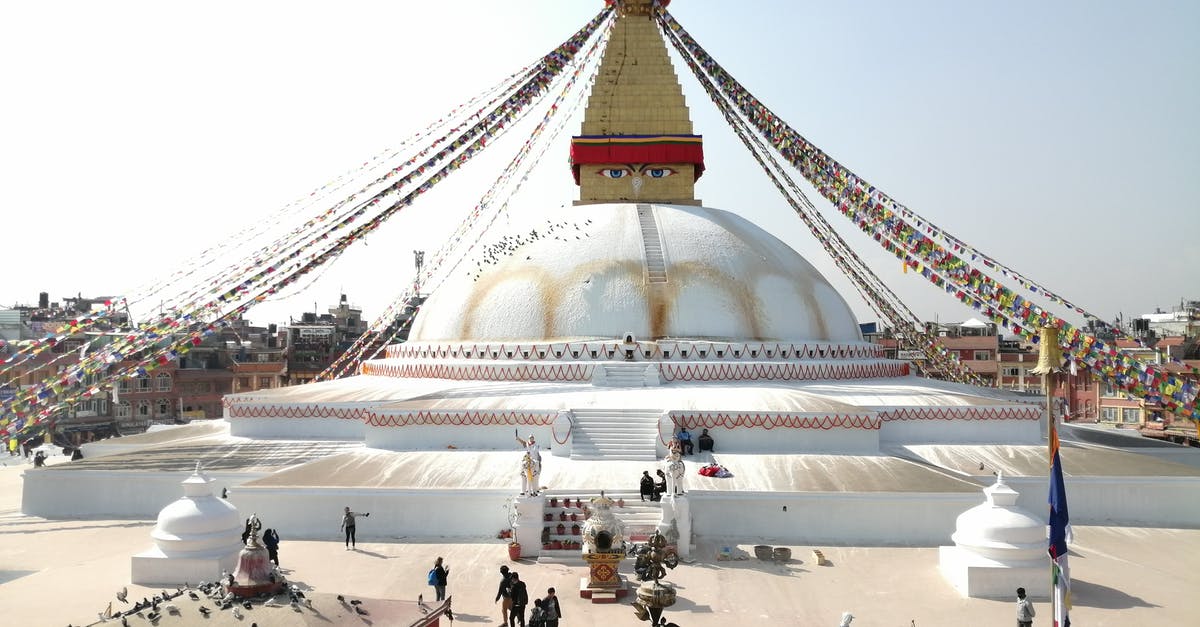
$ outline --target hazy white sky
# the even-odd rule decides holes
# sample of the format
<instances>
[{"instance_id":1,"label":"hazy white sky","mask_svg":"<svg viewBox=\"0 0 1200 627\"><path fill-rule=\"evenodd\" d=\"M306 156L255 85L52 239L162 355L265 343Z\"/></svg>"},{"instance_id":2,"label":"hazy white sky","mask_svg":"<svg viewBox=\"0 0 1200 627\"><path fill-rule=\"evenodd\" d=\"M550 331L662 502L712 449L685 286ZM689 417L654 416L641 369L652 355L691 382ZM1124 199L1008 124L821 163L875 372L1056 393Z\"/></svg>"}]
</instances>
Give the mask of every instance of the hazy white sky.
<instances>
[{"instance_id":1,"label":"hazy white sky","mask_svg":"<svg viewBox=\"0 0 1200 627\"><path fill-rule=\"evenodd\" d=\"M57 300L70 295L124 294L190 262L197 254L365 161L556 46L600 10L601 0L391 2L112 2L4 3L0 9L0 305L35 302L40 290ZM670 11L722 65L802 134L900 201L971 244L1104 317L1150 311L1200 297L1200 72L1200 2L848 2L675 0ZM343 290L373 318L410 281L413 248L434 250L512 154L495 154L455 175L347 254L302 293L257 307L248 317L262 324L333 304ZM729 131L684 65L676 63L697 132L704 135L708 169L696 188L706 205L739 212L793 245L829 277L865 321L874 319ZM914 275L902 275L898 263L831 210L829 219L920 316L960 321L973 313ZM563 136L513 205L568 205L575 197Z\"/></svg>"}]
</instances>

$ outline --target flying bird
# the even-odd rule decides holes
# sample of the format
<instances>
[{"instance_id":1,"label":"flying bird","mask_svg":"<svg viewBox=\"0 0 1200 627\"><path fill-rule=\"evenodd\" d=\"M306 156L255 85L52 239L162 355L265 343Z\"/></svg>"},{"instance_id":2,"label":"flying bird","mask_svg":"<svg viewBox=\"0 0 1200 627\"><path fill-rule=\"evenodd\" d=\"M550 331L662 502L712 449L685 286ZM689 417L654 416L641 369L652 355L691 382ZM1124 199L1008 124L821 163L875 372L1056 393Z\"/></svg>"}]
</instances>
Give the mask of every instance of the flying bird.
<instances>
[{"instance_id":1,"label":"flying bird","mask_svg":"<svg viewBox=\"0 0 1200 627\"><path fill-rule=\"evenodd\" d=\"M128 603L127 598L127 587L123 587L121 590L116 593L116 599L123 603Z\"/></svg>"}]
</instances>

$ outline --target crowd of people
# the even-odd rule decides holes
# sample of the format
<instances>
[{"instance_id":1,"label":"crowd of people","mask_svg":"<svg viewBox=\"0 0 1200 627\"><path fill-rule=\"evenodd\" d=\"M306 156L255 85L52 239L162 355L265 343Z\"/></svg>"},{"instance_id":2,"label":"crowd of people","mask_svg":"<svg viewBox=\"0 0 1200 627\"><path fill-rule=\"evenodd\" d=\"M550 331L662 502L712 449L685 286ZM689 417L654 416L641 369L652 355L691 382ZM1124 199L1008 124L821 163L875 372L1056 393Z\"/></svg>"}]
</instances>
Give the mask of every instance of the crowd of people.
<instances>
[{"instance_id":1,"label":"crowd of people","mask_svg":"<svg viewBox=\"0 0 1200 627\"><path fill-rule=\"evenodd\" d=\"M511 571L507 565L501 565L500 570L501 578L494 602L501 602L501 624L510 627L557 627L562 616L561 607L554 587L548 588L545 597L534 599L527 623L525 613L529 603L529 596L527 586L516 571Z\"/></svg>"}]
</instances>

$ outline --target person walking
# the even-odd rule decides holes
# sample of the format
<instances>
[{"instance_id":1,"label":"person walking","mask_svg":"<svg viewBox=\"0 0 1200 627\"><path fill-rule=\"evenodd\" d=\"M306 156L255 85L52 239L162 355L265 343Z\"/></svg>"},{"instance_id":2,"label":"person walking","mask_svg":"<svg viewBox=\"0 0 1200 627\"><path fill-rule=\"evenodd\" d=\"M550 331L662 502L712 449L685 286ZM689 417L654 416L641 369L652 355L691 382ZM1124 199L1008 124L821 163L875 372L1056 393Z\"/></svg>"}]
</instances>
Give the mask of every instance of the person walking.
<instances>
[{"instance_id":1,"label":"person walking","mask_svg":"<svg viewBox=\"0 0 1200 627\"><path fill-rule=\"evenodd\" d=\"M542 600L542 606L544 610L545 622L545 627L558 627L558 623L561 616L561 609L554 586L547 589L547 595Z\"/></svg>"},{"instance_id":2,"label":"person walking","mask_svg":"<svg viewBox=\"0 0 1200 627\"><path fill-rule=\"evenodd\" d=\"M511 592L510 594L511 579L508 565L502 565L500 568L501 580L497 592L495 602L503 601L501 605L502 618L501 625L508 625L509 621L509 615L512 605Z\"/></svg>"},{"instance_id":3,"label":"person walking","mask_svg":"<svg viewBox=\"0 0 1200 627\"><path fill-rule=\"evenodd\" d=\"M280 538L274 528L269 528L263 532L263 545L267 548L269 556L269 560L277 566L279 565L278 551Z\"/></svg>"},{"instance_id":4,"label":"person walking","mask_svg":"<svg viewBox=\"0 0 1200 627\"><path fill-rule=\"evenodd\" d=\"M1026 591L1022 586L1016 589L1017 595L1017 606L1016 610L1018 627L1031 627L1033 623L1033 619L1037 614L1031 602L1026 596Z\"/></svg>"},{"instance_id":5,"label":"person walking","mask_svg":"<svg viewBox=\"0 0 1200 627\"><path fill-rule=\"evenodd\" d=\"M341 528L345 533L346 550L350 550L356 548L356 517L369 517L369 512L363 513L353 512L349 506L345 506L343 517L342 516Z\"/></svg>"},{"instance_id":6,"label":"person walking","mask_svg":"<svg viewBox=\"0 0 1200 627\"><path fill-rule=\"evenodd\" d=\"M529 600L526 584L521 579L516 571L510 573L510 593L512 601L512 605L509 618L509 627L515 627L519 624L522 627L526 627L525 618L525 609L528 604Z\"/></svg>"},{"instance_id":7,"label":"person walking","mask_svg":"<svg viewBox=\"0 0 1200 627\"><path fill-rule=\"evenodd\" d=\"M643 502L648 500L653 501L654 499L654 481L648 470L643 472L643 474L640 480L640 495Z\"/></svg>"},{"instance_id":8,"label":"person walking","mask_svg":"<svg viewBox=\"0 0 1200 627\"><path fill-rule=\"evenodd\" d=\"M542 599L534 599L534 608L531 610L529 618L528 627L546 627L546 615L544 607L544 603Z\"/></svg>"},{"instance_id":9,"label":"person walking","mask_svg":"<svg viewBox=\"0 0 1200 627\"><path fill-rule=\"evenodd\" d=\"M434 582L434 586L436 594L436 601L440 602L446 599L446 590L449 568L443 563L443 557L440 556L436 558L431 577Z\"/></svg>"}]
</instances>

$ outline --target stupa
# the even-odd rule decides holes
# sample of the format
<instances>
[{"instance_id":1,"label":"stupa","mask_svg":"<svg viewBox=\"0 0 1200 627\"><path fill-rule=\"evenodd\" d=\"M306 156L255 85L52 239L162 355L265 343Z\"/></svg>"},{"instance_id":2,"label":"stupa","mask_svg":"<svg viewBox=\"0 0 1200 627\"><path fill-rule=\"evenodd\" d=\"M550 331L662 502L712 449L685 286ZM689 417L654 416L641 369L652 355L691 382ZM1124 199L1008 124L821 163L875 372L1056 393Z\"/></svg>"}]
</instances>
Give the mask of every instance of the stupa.
<instances>
[{"instance_id":1,"label":"stupa","mask_svg":"<svg viewBox=\"0 0 1200 627\"><path fill-rule=\"evenodd\" d=\"M1027 587L1036 598L1051 586L1046 554L1046 523L1028 511L1016 506L1018 493L1005 484L1001 473L994 484L984 489L985 502L963 513L956 521L956 530L952 537L955 546L940 546L940 567L944 575L964 596L999 598L1009 598L1017 587Z\"/></svg>"},{"instance_id":2,"label":"stupa","mask_svg":"<svg viewBox=\"0 0 1200 627\"><path fill-rule=\"evenodd\" d=\"M151 534L155 547L132 557L132 582L136 584L163 584L178 585L186 582L215 581L221 573L234 567L241 544L240 539L241 526L237 508L212 494L212 480L201 471L201 465L197 463L193 474L183 481L184 496L163 508L157 518L157 523Z\"/></svg>"},{"instance_id":3,"label":"stupa","mask_svg":"<svg viewBox=\"0 0 1200 627\"><path fill-rule=\"evenodd\" d=\"M478 537L513 528L525 557L579 559L580 551L543 552L542 499L607 495L631 502L615 510L634 542L653 533L662 518L661 503L640 504L636 479L663 461L676 429L708 430L716 446L682 460L688 488L670 510L682 555L694 538L753 538L788 543L847 543L938 546L955 531L955 517L978 502L981 460L1005 472L1026 509L1044 508L1044 492L1024 485L1044 486L1047 467L1040 400L997 390L914 377L907 361L886 359L880 347L864 341L848 303L800 253L735 212L702 206L695 188L715 175L704 168L704 149L647 0L621 1L579 133L571 142L571 169L580 197L568 208L557 197L522 215L513 233L538 233L514 246L492 232L430 297L417 315L408 342L388 347L382 357L363 363L358 375L333 381L229 395L224 419L86 446L84 460L26 474L24 512L45 516L151 516L176 496L174 487L198 454L219 473L234 503L269 520L287 520L289 538L327 538L328 519L311 512L341 512L345 506L373 512L359 536ZM1195 469L1128 453L1074 446L1063 453L1068 469L1094 478L1070 489L1072 521L1141 524L1150 510L1158 524L1194 525L1200 494ZM542 444L538 496L520 498L523 454L513 430ZM699 476L700 466L724 465L731 477ZM1128 476L1179 478L1173 482L1129 481Z\"/></svg>"}]
</instances>

